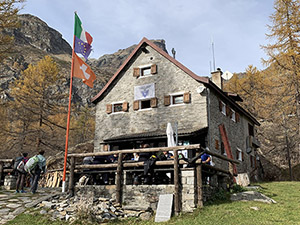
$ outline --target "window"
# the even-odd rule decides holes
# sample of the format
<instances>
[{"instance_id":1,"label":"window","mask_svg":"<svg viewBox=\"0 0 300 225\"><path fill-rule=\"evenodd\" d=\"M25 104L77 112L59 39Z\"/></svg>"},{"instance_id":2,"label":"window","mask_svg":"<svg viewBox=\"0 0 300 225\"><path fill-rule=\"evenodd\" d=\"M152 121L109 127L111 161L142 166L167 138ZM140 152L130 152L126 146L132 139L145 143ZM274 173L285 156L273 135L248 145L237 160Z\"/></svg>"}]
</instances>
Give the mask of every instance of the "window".
<instances>
[{"instance_id":1,"label":"window","mask_svg":"<svg viewBox=\"0 0 300 225\"><path fill-rule=\"evenodd\" d=\"M141 71L141 76L144 76L151 75L151 67L150 66L148 67L142 68Z\"/></svg>"},{"instance_id":2,"label":"window","mask_svg":"<svg viewBox=\"0 0 300 225\"><path fill-rule=\"evenodd\" d=\"M151 64L153 65L147 65L133 68L133 76L137 78L140 77L145 77L151 75L153 75L157 73L157 65L155 64Z\"/></svg>"},{"instance_id":3,"label":"window","mask_svg":"<svg viewBox=\"0 0 300 225\"><path fill-rule=\"evenodd\" d=\"M248 124L248 128L249 136L254 136L254 126L250 124Z\"/></svg>"},{"instance_id":4,"label":"window","mask_svg":"<svg viewBox=\"0 0 300 225\"><path fill-rule=\"evenodd\" d=\"M241 149L237 148L236 155L236 159L242 161L243 161L243 154Z\"/></svg>"},{"instance_id":5,"label":"window","mask_svg":"<svg viewBox=\"0 0 300 225\"><path fill-rule=\"evenodd\" d=\"M137 100L133 102L133 110L138 110L147 109L156 108L158 104L158 101L156 97L153 98L144 100Z\"/></svg>"},{"instance_id":6,"label":"window","mask_svg":"<svg viewBox=\"0 0 300 225\"><path fill-rule=\"evenodd\" d=\"M164 96L164 104L165 106L174 105L181 105L186 104L191 102L190 92L184 92L186 93L180 92L182 93L175 93L168 95Z\"/></svg>"},{"instance_id":7,"label":"window","mask_svg":"<svg viewBox=\"0 0 300 225\"><path fill-rule=\"evenodd\" d=\"M113 104L113 109L112 113L118 112L122 112L123 110L123 104L121 103L116 103L118 104Z\"/></svg>"},{"instance_id":8,"label":"window","mask_svg":"<svg viewBox=\"0 0 300 225\"><path fill-rule=\"evenodd\" d=\"M126 112L128 111L128 102L118 102L116 103L107 104L106 107L106 113L109 114L113 113Z\"/></svg>"},{"instance_id":9,"label":"window","mask_svg":"<svg viewBox=\"0 0 300 225\"><path fill-rule=\"evenodd\" d=\"M183 94L179 94L181 95L173 95L172 98L171 103L172 105L179 104L183 104L184 103L183 99L184 101L183 96Z\"/></svg>"},{"instance_id":10,"label":"window","mask_svg":"<svg viewBox=\"0 0 300 225\"><path fill-rule=\"evenodd\" d=\"M231 111L231 116L230 116L232 121L235 122L236 122L236 114L234 110L232 108Z\"/></svg>"},{"instance_id":11,"label":"window","mask_svg":"<svg viewBox=\"0 0 300 225\"><path fill-rule=\"evenodd\" d=\"M221 102L221 111L226 117L226 104L223 102Z\"/></svg>"},{"instance_id":12,"label":"window","mask_svg":"<svg viewBox=\"0 0 300 225\"><path fill-rule=\"evenodd\" d=\"M144 109L151 108L150 99L148 100L141 100L140 103L140 109Z\"/></svg>"}]
</instances>

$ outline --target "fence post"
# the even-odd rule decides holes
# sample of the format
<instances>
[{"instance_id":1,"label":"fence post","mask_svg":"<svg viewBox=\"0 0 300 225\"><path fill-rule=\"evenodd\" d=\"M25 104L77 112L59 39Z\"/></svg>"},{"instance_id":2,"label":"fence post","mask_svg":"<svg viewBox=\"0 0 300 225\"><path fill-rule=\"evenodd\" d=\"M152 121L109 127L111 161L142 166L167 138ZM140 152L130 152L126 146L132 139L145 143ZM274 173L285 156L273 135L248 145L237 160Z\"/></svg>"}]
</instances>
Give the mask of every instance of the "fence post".
<instances>
[{"instance_id":1,"label":"fence post","mask_svg":"<svg viewBox=\"0 0 300 225\"><path fill-rule=\"evenodd\" d=\"M203 165L199 164L196 166L196 170L197 184L197 205L199 208L203 208L203 200L202 183L202 166Z\"/></svg>"},{"instance_id":2,"label":"fence post","mask_svg":"<svg viewBox=\"0 0 300 225\"><path fill-rule=\"evenodd\" d=\"M3 173L3 169L4 165L3 167L3 162L0 162L0 184L2 179Z\"/></svg>"},{"instance_id":3,"label":"fence post","mask_svg":"<svg viewBox=\"0 0 300 225\"><path fill-rule=\"evenodd\" d=\"M70 164L70 168L69 183L69 194L72 196L74 196L74 182L75 184L74 180L74 176L75 164L75 157L71 157Z\"/></svg>"},{"instance_id":4,"label":"fence post","mask_svg":"<svg viewBox=\"0 0 300 225\"><path fill-rule=\"evenodd\" d=\"M118 158L117 174L116 179L116 202L120 204L121 206L122 204L122 182L123 166L122 161L123 157L123 153L119 153Z\"/></svg>"},{"instance_id":5,"label":"fence post","mask_svg":"<svg viewBox=\"0 0 300 225\"><path fill-rule=\"evenodd\" d=\"M180 211L180 202L179 183L179 168L178 151L176 150L174 150L174 182L175 192L174 201L175 205L174 206L175 210L175 214L178 215L179 215Z\"/></svg>"}]
</instances>

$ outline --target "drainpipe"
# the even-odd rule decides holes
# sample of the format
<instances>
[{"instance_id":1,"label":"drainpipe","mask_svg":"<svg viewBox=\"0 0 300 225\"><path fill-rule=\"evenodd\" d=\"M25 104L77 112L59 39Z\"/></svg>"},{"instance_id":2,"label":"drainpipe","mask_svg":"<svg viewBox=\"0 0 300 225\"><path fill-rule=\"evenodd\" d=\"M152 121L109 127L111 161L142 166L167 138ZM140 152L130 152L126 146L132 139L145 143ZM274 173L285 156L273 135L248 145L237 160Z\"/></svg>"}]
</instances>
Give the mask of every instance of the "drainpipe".
<instances>
[{"instance_id":1,"label":"drainpipe","mask_svg":"<svg viewBox=\"0 0 300 225\"><path fill-rule=\"evenodd\" d=\"M210 90L207 86L206 90L207 88L207 118L208 132L207 134L208 146L205 147L210 147L208 148L212 149L211 144L210 135L211 137L210 132Z\"/></svg>"}]
</instances>

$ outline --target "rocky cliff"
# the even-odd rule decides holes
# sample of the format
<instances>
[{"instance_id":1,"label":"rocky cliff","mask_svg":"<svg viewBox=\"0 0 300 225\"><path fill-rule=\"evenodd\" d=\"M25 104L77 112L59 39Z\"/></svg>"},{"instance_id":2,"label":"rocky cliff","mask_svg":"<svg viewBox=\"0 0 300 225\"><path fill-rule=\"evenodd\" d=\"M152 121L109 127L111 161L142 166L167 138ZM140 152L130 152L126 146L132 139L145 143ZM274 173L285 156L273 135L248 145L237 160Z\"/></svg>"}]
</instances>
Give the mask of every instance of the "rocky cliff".
<instances>
[{"instance_id":1,"label":"rocky cliff","mask_svg":"<svg viewBox=\"0 0 300 225\"><path fill-rule=\"evenodd\" d=\"M66 92L69 90L69 82L71 63L71 54L72 50L70 45L64 40L59 32L50 27L42 20L34 16L27 14L19 16L21 27L8 32L15 38L15 52L0 65L0 97L3 99L11 99L9 95L9 84L21 75L21 71L25 70L30 63L35 63L41 59L46 55L53 57L60 67L61 71L66 77L66 81L63 88L65 88ZM103 56L98 59L91 59L89 63L97 77L93 90L81 82L81 80L75 78L73 84L73 101L80 105L84 105L90 103L90 98L96 95L102 88L109 79L126 59L136 46L134 45L125 49L121 49L117 52L113 54L108 54ZM154 43L167 52L164 40L155 40Z\"/></svg>"}]
</instances>

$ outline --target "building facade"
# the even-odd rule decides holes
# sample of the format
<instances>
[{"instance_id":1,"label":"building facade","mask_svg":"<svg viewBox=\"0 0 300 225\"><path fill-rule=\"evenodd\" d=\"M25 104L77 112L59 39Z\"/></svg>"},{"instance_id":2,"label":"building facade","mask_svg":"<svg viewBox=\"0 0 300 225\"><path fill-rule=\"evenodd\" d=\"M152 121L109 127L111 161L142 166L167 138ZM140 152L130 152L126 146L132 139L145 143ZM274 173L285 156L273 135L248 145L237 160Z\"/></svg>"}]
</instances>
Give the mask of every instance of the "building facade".
<instances>
[{"instance_id":1,"label":"building facade","mask_svg":"<svg viewBox=\"0 0 300 225\"><path fill-rule=\"evenodd\" d=\"M212 74L211 78L198 76L144 37L128 58L105 86L92 100L96 107L96 121L94 147L96 151L105 151L138 148L141 143L148 143L152 147L160 147L167 146L166 128L168 123L172 123L173 129L177 130L179 145L198 144L214 152L226 154L226 145L222 136L221 128L225 131L233 158L241 161L237 168L238 173L250 173L255 170L256 162L255 150L258 146L255 136L255 126L259 125L256 119L241 107L237 102L242 100L236 95L228 94L222 90L222 72L218 70ZM223 167L229 166L215 160L214 164ZM187 157L193 157L192 153Z\"/></svg>"}]
</instances>

